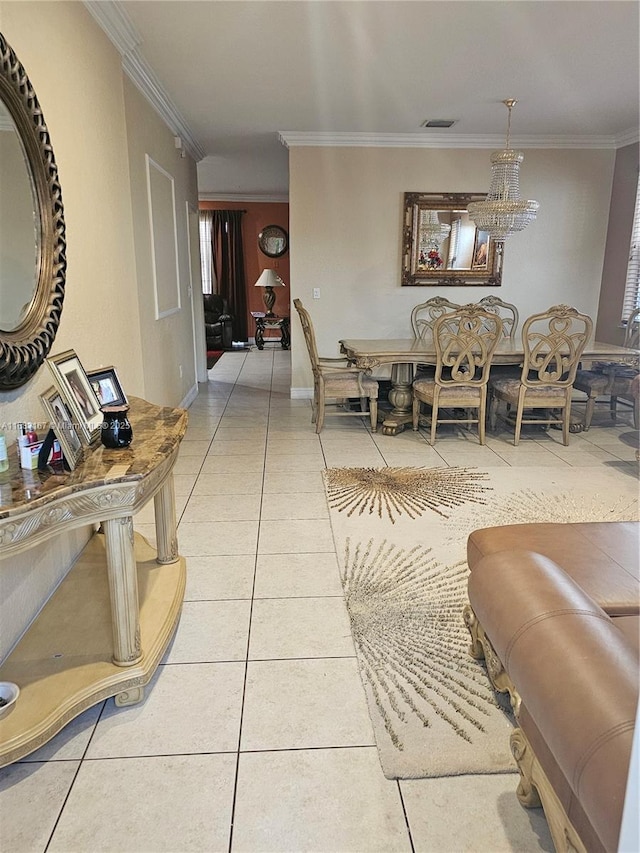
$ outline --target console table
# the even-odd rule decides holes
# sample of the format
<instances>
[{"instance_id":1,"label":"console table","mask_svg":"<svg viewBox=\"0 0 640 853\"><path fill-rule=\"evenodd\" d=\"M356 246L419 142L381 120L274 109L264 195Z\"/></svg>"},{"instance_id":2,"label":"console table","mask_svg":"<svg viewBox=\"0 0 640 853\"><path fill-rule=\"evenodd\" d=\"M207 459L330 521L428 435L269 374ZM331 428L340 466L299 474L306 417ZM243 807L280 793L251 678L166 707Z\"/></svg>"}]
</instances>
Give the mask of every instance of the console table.
<instances>
[{"instance_id":1,"label":"console table","mask_svg":"<svg viewBox=\"0 0 640 853\"><path fill-rule=\"evenodd\" d=\"M265 329L279 329L281 334L281 339L276 338L270 339L276 342L280 342L283 350L288 350L290 345L290 332L289 317L280 317L276 316L270 317L257 312L251 312L256 324L255 337L256 346L259 350L263 350L265 341L264 335Z\"/></svg>"},{"instance_id":2,"label":"console table","mask_svg":"<svg viewBox=\"0 0 640 853\"><path fill-rule=\"evenodd\" d=\"M93 524L99 527L80 556L0 669L0 680L15 682L21 690L14 709L0 721L0 767L18 760L46 742L83 710L112 695L119 707L139 702L174 633L181 612L186 576L185 560L178 555L173 478L172 472L187 425L186 410L160 407L132 397L130 415L134 438L129 448L111 450L98 443L86 449L81 463L71 472L22 471L11 457L11 499L0 507L0 571L11 557L68 530ZM133 515L154 497L157 550L133 530Z\"/></svg>"}]
</instances>

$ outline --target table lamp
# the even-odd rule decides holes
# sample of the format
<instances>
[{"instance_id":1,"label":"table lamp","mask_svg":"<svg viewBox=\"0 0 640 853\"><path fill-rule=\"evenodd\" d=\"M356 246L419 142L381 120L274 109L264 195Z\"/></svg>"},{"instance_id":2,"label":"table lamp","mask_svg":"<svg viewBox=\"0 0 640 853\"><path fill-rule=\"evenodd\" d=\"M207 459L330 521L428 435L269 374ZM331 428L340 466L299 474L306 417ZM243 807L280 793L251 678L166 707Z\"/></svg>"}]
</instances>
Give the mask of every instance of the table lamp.
<instances>
[{"instance_id":1,"label":"table lamp","mask_svg":"<svg viewBox=\"0 0 640 853\"><path fill-rule=\"evenodd\" d=\"M261 274L255 285L255 286L264 288L263 300L267 310L265 316L268 317L274 317L273 307L275 302L276 296L273 290L274 287L285 287L283 280L277 275L273 269L265 269Z\"/></svg>"}]
</instances>

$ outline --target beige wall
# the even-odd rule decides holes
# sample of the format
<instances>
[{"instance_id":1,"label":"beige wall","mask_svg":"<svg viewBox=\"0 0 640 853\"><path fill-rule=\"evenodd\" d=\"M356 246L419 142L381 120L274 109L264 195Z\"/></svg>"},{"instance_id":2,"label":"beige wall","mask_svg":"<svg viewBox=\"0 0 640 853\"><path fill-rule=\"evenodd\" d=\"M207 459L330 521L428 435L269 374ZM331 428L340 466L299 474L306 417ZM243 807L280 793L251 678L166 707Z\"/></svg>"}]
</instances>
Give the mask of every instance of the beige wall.
<instances>
[{"instance_id":1,"label":"beige wall","mask_svg":"<svg viewBox=\"0 0 640 853\"><path fill-rule=\"evenodd\" d=\"M517 305L522 317L560 302L572 304L595 317L597 312L615 152L611 150L584 150L526 149L521 174L522 196L540 201L538 220L506 243L502 288L438 287L400 287L401 227L404 192L486 192L490 177L489 152L481 149L332 148L294 147L290 151L291 298L299 297L312 314L321 356L336 356L341 337L409 337L411 307L438 293L458 302L474 301L492 292ZM313 384L298 320L292 319L292 396L307 396ZM321 299L311 299L314 287L321 289Z\"/></svg>"},{"instance_id":2,"label":"beige wall","mask_svg":"<svg viewBox=\"0 0 640 853\"><path fill-rule=\"evenodd\" d=\"M195 384L190 300L184 297L182 313L157 323L149 310L149 230L143 158L144 148L175 176L181 286L186 293L189 267L186 231L186 201L197 207L196 172L192 160L179 160L171 133L123 75L120 55L81 3L75 2L0 2L0 28L27 71L39 99L50 134L58 166L66 224L68 274L61 324L51 353L73 348L87 369L115 364L126 393L177 406ZM3 562L0 579L0 659L4 656L66 572L87 536L86 530L54 540L47 548L35 549L22 557ZM52 383L45 364L28 384L10 393L0 392L0 422L9 423L45 420L39 397ZM183 363L183 380L178 378L178 365Z\"/></svg>"},{"instance_id":3,"label":"beige wall","mask_svg":"<svg viewBox=\"0 0 640 853\"><path fill-rule=\"evenodd\" d=\"M140 325L137 343L142 360L144 384L142 397L159 405L173 405L190 400L198 393L194 357L187 209L187 202L197 205L197 181L196 166L191 157L182 158L172 134L135 86L125 76L124 89L131 184L131 203L134 211L133 226ZM156 320L146 158L146 154L174 180L180 299L181 311ZM197 294L201 293L200 272L198 267L194 289Z\"/></svg>"}]
</instances>

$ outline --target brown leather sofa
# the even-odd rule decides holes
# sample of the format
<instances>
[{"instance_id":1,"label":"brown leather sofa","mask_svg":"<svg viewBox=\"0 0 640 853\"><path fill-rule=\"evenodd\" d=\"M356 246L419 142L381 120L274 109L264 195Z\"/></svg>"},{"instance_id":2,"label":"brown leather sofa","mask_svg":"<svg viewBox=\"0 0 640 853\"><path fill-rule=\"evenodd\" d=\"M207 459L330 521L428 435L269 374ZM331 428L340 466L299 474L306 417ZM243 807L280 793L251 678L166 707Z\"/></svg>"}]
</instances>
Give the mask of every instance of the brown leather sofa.
<instances>
[{"instance_id":1,"label":"brown leather sofa","mask_svg":"<svg viewBox=\"0 0 640 853\"><path fill-rule=\"evenodd\" d=\"M639 523L604 522L580 524L525 524L475 530L468 539L469 601L463 617L472 635L471 654L486 660L487 670L496 690L509 692L518 727L511 734L511 747L521 775L517 793L523 806L543 806L557 851L617 851L638 701L640 627L639 562Z\"/></svg>"}]
</instances>

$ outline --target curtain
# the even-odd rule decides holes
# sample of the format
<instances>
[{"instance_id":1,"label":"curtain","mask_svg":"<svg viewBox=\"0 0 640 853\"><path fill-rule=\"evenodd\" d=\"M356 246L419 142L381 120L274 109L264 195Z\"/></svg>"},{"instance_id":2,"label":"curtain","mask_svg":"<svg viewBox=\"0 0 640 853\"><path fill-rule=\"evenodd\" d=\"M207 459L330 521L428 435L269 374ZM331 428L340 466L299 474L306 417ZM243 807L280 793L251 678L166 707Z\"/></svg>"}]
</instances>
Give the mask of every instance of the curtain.
<instances>
[{"instance_id":1,"label":"curtain","mask_svg":"<svg viewBox=\"0 0 640 853\"><path fill-rule=\"evenodd\" d=\"M230 312L233 317L233 341L248 341L246 283L244 265L241 221L244 210L213 210L211 239L213 259L213 271L217 284L218 293L227 300Z\"/></svg>"},{"instance_id":2,"label":"curtain","mask_svg":"<svg viewBox=\"0 0 640 853\"><path fill-rule=\"evenodd\" d=\"M199 218L199 235L200 247L201 269L202 291L206 294L211 294L217 292L217 284L213 270L212 241L212 228L213 212L209 210L200 211Z\"/></svg>"}]
</instances>

